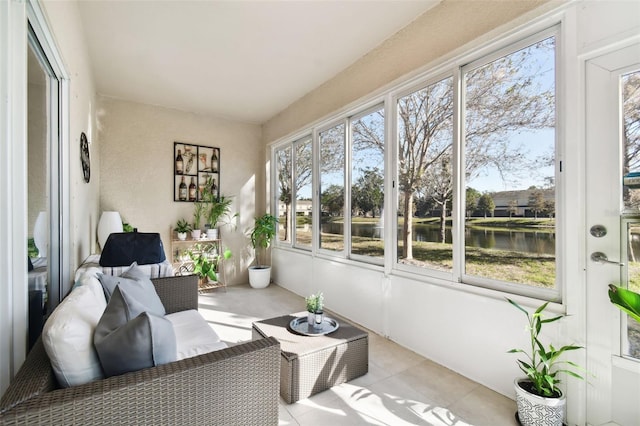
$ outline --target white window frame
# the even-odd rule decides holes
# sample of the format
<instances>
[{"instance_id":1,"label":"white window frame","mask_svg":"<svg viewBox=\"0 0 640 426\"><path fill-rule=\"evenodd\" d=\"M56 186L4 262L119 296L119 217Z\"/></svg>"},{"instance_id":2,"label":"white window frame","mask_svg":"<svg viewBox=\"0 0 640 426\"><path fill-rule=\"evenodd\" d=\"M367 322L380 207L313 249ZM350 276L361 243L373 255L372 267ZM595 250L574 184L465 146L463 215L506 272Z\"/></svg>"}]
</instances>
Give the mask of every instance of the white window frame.
<instances>
[{"instance_id":1,"label":"white window frame","mask_svg":"<svg viewBox=\"0 0 640 426\"><path fill-rule=\"evenodd\" d=\"M526 284L516 283L466 274L465 269L465 236L463 232L459 232L457 241L460 258L460 282L466 284L534 298L559 302L563 296L560 269L562 254L558 247L561 247L563 210L559 207L556 211L555 234L556 245L555 262L556 267L555 276L555 285L553 289L549 289ZM560 38L560 27L556 25L523 38L516 42L511 43L497 50L459 68L460 76L459 83L461 89L463 86L464 76L467 70L475 69L516 52L538 42L551 37L555 37L555 84L555 121L556 125L554 129L555 141L555 166L555 205L561 207L558 188L562 187L563 178L559 168L561 162L558 125L561 121L558 107L559 91L558 87L560 62L559 52ZM464 162L464 149L465 95L464 91L460 89L459 104L460 111L459 122L459 138L457 142L460 152L458 165L463 168ZM464 223L464 202L466 183L464 173L454 173L460 180L460 191L457 198L459 203L458 214L460 218L460 222Z\"/></svg>"},{"instance_id":2,"label":"white window frame","mask_svg":"<svg viewBox=\"0 0 640 426\"><path fill-rule=\"evenodd\" d=\"M387 175L386 169L387 169L386 155L387 145L386 127L388 123L384 101L362 110L348 118L348 143L347 147L349 152L349 162L347 166L349 174L348 184L346 185L349 189L349 196L345 201L345 206L349 207L348 211L349 215L348 220L345 220L349 225L348 235L345 229L345 240L349 242L345 246L347 249L347 257L355 261L383 266L384 264L384 259L387 255L387 249L382 238L384 254L382 258L357 254L352 253L352 241L351 218L352 205L351 188L353 184L353 178L352 174L353 168L352 154L353 148L353 123L361 118L381 110L383 111L385 128L384 141L385 150L383 153L383 177ZM384 236L385 229L383 227L382 234ZM385 201L387 196L385 191ZM382 223L387 223L386 220Z\"/></svg>"},{"instance_id":3,"label":"white window frame","mask_svg":"<svg viewBox=\"0 0 640 426\"><path fill-rule=\"evenodd\" d=\"M321 195L322 183L320 165L320 157L321 153L320 144L320 134L326 131L341 125L344 126L343 139L344 137L343 147L345 154L345 160L343 164L343 175L344 199L343 201L344 205L343 210L346 211L348 197L350 197L350 190L347 186L349 172L346 168L350 161L350 153L348 152L349 140L349 121L345 118L333 121L323 126L318 128L314 135L314 144L317 148L316 150L317 154L314 158L316 172L315 176L315 192L313 201L318 207L318 220L314 221L314 248L317 254L331 258L335 257L346 258L347 248L346 234L350 229L350 225L344 224L343 229L343 246L342 250L329 250L320 246L321 226L322 219L321 214Z\"/></svg>"},{"instance_id":4,"label":"white window frame","mask_svg":"<svg viewBox=\"0 0 640 426\"><path fill-rule=\"evenodd\" d=\"M563 63L560 54L565 48L563 44L563 15L557 14L542 19L525 27L501 34L492 40L466 50L462 53L432 66L422 72L348 106L339 112L312 123L295 134L274 142L271 146L272 152L287 144L292 144L305 135L311 134L313 147L313 199L314 231L311 255L338 261L349 262L362 267L373 267L384 266L384 273L447 286L455 285L466 291L475 292L491 291L496 295L518 295L562 303L564 293L562 282L564 275L562 264L565 230L564 195L564 181L562 173L564 124L562 110L566 104L562 97L564 84L561 80ZM464 273L464 176L458 173L463 163L462 127L464 122L462 85L463 71L474 64L486 63L551 36L555 36L555 92L556 100L555 153L556 157L555 176L556 225L555 229L556 249L556 271L555 288L551 290L533 286L471 276ZM453 123L453 200L451 213L452 219L453 267L449 272L398 263L397 245L398 173L398 138L397 103L399 98L448 77L452 77L455 101ZM384 107L385 117L385 201L384 258L382 262L372 262L372 257L351 254L351 233L350 220L345 221L343 238L345 243L343 251L320 249L320 206L319 133L345 122L345 208L351 204L350 192L351 170L351 120L375 110L380 106ZM286 247L290 245L277 241L277 246ZM307 251L305 247L292 247Z\"/></svg>"}]
</instances>

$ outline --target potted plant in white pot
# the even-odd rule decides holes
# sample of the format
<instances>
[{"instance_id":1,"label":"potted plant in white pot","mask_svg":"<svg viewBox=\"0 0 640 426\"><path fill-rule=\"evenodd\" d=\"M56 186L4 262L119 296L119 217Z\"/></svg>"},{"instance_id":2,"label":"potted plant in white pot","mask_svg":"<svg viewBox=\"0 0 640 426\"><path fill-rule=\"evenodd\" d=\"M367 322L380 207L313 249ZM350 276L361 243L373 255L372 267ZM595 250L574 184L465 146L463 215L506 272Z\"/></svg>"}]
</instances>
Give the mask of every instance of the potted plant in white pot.
<instances>
[{"instance_id":1,"label":"potted plant in white pot","mask_svg":"<svg viewBox=\"0 0 640 426\"><path fill-rule=\"evenodd\" d=\"M268 250L272 241L276 234L278 220L275 216L265 213L264 215L255 218L254 226L250 235L251 242L256 254L256 265L249 266L249 277L250 285L254 288L264 288L269 285L271 277L271 265L269 261L267 265L267 256L270 252Z\"/></svg>"},{"instance_id":2,"label":"potted plant in white pot","mask_svg":"<svg viewBox=\"0 0 640 426\"><path fill-rule=\"evenodd\" d=\"M317 293L309 296L310 297L305 297L306 309L308 314L307 323L313 326L323 323L323 314L324 300L322 291Z\"/></svg>"},{"instance_id":3,"label":"potted plant in white pot","mask_svg":"<svg viewBox=\"0 0 640 426\"><path fill-rule=\"evenodd\" d=\"M201 237L201 221L206 209L206 205L203 201L198 201L194 203L194 208L193 217L194 221L192 233L192 238L196 240Z\"/></svg>"},{"instance_id":4,"label":"potted plant in white pot","mask_svg":"<svg viewBox=\"0 0 640 426\"><path fill-rule=\"evenodd\" d=\"M177 233L178 239L183 241L186 240L187 234L189 232L192 230L191 225L184 219L179 219L176 224L176 225L175 229Z\"/></svg>"},{"instance_id":5,"label":"potted plant in white pot","mask_svg":"<svg viewBox=\"0 0 640 426\"><path fill-rule=\"evenodd\" d=\"M566 352L581 349L583 346L566 345L556 349L551 343L547 347L540 341L539 336L543 325L562 319L562 315L544 319L543 313L549 302L543 303L532 315L511 298L506 300L526 315L528 323L527 330L529 334L530 346L527 350L519 349L511 349L508 353L523 353L527 359L517 361L520 369L525 373L526 377L516 379L514 383L518 413L518 419L523 426L561 426L564 418L566 401L565 396L558 387L560 381L558 374L563 373L576 378L583 379L583 377L571 369L563 366L569 366L575 369L581 369L578 365L570 361L559 359Z\"/></svg>"},{"instance_id":6,"label":"potted plant in white pot","mask_svg":"<svg viewBox=\"0 0 640 426\"><path fill-rule=\"evenodd\" d=\"M213 197L208 203L206 214L206 218L209 228L207 231L207 239L219 239L218 226L226 219L230 221L233 216L230 215L232 199L223 195Z\"/></svg>"},{"instance_id":7,"label":"potted plant in white pot","mask_svg":"<svg viewBox=\"0 0 640 426\"><path fill-rule=\"evenodd\" d=\"M219 239L218 225L229 222L238 214L231 215L231 205L233 201L231 197L227 197L224 195L219 195L215 188L213 178L209 177L206 182L201 193L201 203L195 208L202 208L202 213L206 222L205 227L207 235L207 239Z\"/></svg>"}]
</instances>

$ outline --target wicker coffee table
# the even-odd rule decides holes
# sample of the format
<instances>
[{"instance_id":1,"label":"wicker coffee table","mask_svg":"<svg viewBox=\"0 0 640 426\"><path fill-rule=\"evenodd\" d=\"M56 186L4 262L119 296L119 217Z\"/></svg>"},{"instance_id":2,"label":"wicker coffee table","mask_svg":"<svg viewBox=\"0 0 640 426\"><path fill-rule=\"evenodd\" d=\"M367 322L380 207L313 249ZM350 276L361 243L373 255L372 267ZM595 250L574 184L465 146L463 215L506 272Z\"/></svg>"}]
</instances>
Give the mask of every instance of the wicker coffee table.
<instances>
[{"instance_id":1,"label":"wicker coffee table","mask_svg":"<svg viewBox=\"0 0 640 426\"><path fill-rule=\"evenodd\" d=\"M339 320L339 328L334 332L326 335L316 336L307 336L293 333L287 328L291 321L307 313L302 312L259 321L253 323L252 334L254 339L273 336L281 343L280 395L288 403L293 403L334 386L368 373L368 333L343 320Z\"/></svg>"}]
</instances>

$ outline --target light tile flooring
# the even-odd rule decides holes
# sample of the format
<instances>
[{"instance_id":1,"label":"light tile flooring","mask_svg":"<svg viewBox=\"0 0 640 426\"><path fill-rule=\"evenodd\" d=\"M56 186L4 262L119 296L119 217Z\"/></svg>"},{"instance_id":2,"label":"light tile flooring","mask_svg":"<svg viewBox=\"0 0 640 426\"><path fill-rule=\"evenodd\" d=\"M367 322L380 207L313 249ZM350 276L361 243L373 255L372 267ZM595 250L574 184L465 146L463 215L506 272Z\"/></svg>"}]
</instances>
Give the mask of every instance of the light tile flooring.
<instances>
[{"instance_id":1,"label":"light tile flooring","mask_svg":"<svg viewBox=\"0 0 640 426\"><path fill-rule=\"evenodd\" d=\"M485 425L490 426L517 425L514 416L516 410L514 401L433 362L369 330L369 373L350 382L342 384L291 405L280 401L279 424L284 425L435 425ZM304 310L304 299L274 284L265 289L255 290L246 285L232 286L201 295L199 299L199 310L224 341L233 344L251 339L251 325L254 321Z\"/></svg>"}]
</instances>

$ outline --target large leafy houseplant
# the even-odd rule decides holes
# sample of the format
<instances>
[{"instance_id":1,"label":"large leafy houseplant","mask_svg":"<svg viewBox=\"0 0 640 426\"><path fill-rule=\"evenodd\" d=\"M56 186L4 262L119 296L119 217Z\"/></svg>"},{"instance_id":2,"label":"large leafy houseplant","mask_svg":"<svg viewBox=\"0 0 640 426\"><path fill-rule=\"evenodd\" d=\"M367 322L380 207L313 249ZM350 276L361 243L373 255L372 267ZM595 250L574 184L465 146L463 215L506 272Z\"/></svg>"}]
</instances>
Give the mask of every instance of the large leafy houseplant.
<instances>
[{"instance_id":1,"label":"large leafy houseplant","mask_svg":"<svg viewBox=\"0 0 640 426\"><path fill-rule=\"evenodd\" d=\"M265 258L267 250L276 234L277 228L278 218L267 213L263 215L255 218L254 228L252 230L250 236L252 245L256 253L256 263L259 265L265 265L266 263ZM259 254L261 252L264 254Z\"/></svg>"},{"instance_id":2,"label":"large leafy houseplant","mask_svg":"<svg viewBox=\"0 0 640 426\"><path fill-rule=\"evenodd\" d=\"M266 214L255 218L254 226L250 234L251 241L256 253L256 265L249 266L249 282L252 287L260 289L268 286L271 280L271 269L270 262L266 265L266 260L267 250L276 234L277 230L277 225L278 219L270 214Z\"/></svg>"},{"instance_id":3,"label":"large leafy houseplant","mask_svg":"<svg viewBox=\"0 0 640 426\"><path fill-rule=\"evenodd\" d=\"M525 314L528 322L527 329L529 333L530 349L510 349L508 353L521 353L525 355L526 360L518 359L518 365L530 381L530 388L526 390L539 396L553 398L560 397L562 394L558 388L560 382L559 373L565 373L580 380L584 378L572 369L560 367L564 364L577 369L581 368L573 362L559 359L566 352L581 349L583 346L566 345L556 349L551 343L546 347L540 340L540 334L543 325L562 319L562 315L549 318L542 316L549 302L543 303L532 315L511 298L506 300Z\"/></svg>"},{"instance_id":4,"label":"large leafy houseplant","mask_svg":"<svg viewBox=\"0 0 640 426\"><path fill-rule=\"evenodd\" d=\"M231 258L232 254L230 250L225 248L221 253L214 252L216 246L203 244L196 244L187 252L194 265L193 272L202 280L210 279L208 280L216 282L218 281L218 270L221 261Z\"/></svg>"},{"instance_id":5,"label":"large leafy houseplant","mask_svg":"<svg viewBox=\"0 0 640 426\"><path fill-rule=\"evenodd\" d=\"M640 294L622 287L610 284L608 293L611 302L638 322L640 322Z\"/></svg>"}]
</instances>

